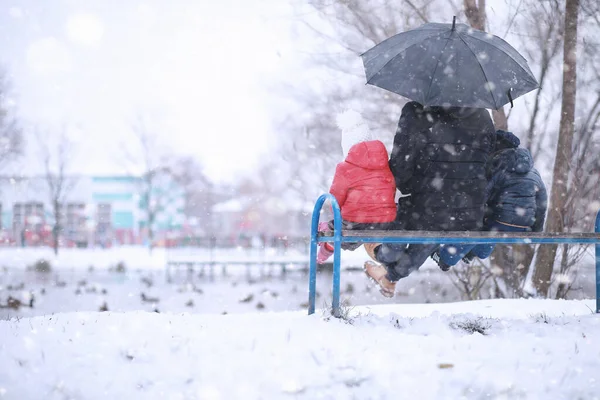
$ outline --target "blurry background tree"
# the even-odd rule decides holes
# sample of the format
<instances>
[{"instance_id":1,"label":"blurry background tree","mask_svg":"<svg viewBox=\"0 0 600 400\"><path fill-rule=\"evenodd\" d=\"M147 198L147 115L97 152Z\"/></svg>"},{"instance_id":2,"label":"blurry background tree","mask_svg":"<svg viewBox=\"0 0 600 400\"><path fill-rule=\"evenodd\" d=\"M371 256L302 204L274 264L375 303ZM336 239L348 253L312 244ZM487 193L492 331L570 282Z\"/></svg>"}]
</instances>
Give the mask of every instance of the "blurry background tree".
<instances>
[{"instance_id":1,"label":"blurry background tree","mask_svg":"<svg viewBox=\"0 0 600 400\"><path fill-rule=\"evenodd\" d=\"M127 156L127 160L137 172L132 175L141 176L140 187L140 207L145 213L145 219L143 229L145 229L150 253L154 246L154 239L156 219L161 209L165 206L170 194L161 187L165 180L170 174L170 167L173 159L171 153L160 139L156 120L150 121L148 115L138 114L132 126L133 138L129 147L124 147Z\"/></svg>"},{"instance_id":2,"label":"blurry background tree","mask_svg":"<svg viewBox=\"0 0 600 400\"><path fill-rule=\"evenodd\" d=\"M24 143L22 131L19 127L15 118L12 113L12 109L9 98L9 85L4 72L0 69L0 171L8 163L14 160L22 154Z\"/></svg>"},{"instance_id":3,"label":"blurry background tree","mask_svg":"<svg viewBox=\"0 0 600 400\"><path fill-rule=\"evenodd\" d=\"M220 202L227 199L227 188L223 185L218 185L214 183L204 174L202 166L196 157L189 156L177 156L170 164L170 172L173 177L184 190L185 198L185 215L189 218L193 218L195 222L195 227L202 231L203 235L207 235L212 236L216 234L217 227L212 214L213 207Z\"/></svg>"},{"instance_id":4,"label":"blurry background tree","mask_svg":"<svg viewBox=\"0 0 600 400\"><path fill-rule=\"evenodd\" d=\"M45 184L48 190L49 202L51 206L52 220L52 233L54 254L58 255L61 236L64 230L64 221L66 217L66 200L76 183L77 177L71 173L70 169L73 156L75 151L74 144L67 135L66 129L63 127L57 132L39 129L35 130L35 136L40 152L44 170L43 175Z\"/></svg>"}]
</instances>

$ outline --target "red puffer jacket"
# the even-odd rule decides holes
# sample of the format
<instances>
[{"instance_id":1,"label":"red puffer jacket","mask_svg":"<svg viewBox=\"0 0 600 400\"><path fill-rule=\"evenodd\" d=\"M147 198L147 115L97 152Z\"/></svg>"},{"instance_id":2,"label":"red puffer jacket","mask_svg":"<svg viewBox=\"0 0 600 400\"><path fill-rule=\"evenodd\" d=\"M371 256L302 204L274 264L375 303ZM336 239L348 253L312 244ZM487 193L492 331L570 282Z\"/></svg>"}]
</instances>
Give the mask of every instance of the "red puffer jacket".
<instances>
[{"instance_id":1,"label":"red puffer jacket","mask_svg":"<svg viewBox=\"0 0 600 400\"><path fill-rule=\"evenodd\" d=\"M396 216L396 205L394 200L396 188L394 178L388 165L388 153L383 143L378 140L356 143L350 150L344 162L338 163L330 192L334 196L340 205L343 220L360 223L381 223L394 221Z\"/></svg>"}]
</instances>

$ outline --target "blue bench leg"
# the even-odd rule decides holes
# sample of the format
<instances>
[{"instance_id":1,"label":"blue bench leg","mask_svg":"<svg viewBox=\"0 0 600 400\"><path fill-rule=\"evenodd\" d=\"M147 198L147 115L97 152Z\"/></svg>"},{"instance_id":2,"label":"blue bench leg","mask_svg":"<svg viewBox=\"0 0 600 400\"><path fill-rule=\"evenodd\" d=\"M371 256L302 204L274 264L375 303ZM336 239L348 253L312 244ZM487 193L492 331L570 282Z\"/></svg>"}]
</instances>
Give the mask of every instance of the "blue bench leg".
<instances>
[{"instance_id":1,"label":"blue bench leg","mask_svg":"<svg viewBox=\"0 0 600 400\"><path fill-rule=\"evenodd\" d=\"M600 244L597 244L596 247L596 313L600 313ZM596 213L596 229L593 230L597 233L600 233L600 212L599 210L597 215Z\"/></svg>"},{"instance_id":2,"label":"blue bench leg","mask_svg":"<svg viewBox=\"0 0 600 400\"><path fill-rule=\"evenodd\" d=\"M313 211L311 225L311 232L309 270L309 300L308 315L315 313L316 292L317 259L317 244L318 225L320 216L320 212L325 200L333 196L329 194L324 194L319 197L315 204Z\"/></svg>"},{"instance_id":3,"label":"blue bench leg","mask_svg":"<svg viewBox=\"0 0 600 400\"><path fill-rule=\"evenodd\" d=\"M596 312L600 314L600 244L597 244L596 247Z\"/></svg>"},{"instance_id":4,"label":"blue bench leg","mask_svg":"<svg viewBox=\"0 0 600 400\"><path fill-rule=\"evenodd\" d=\"M340 208L334 196L330 194L324 194L319 197L314 207L312 216L311 229L310 254L309 275L309 300L308 315L315 313L317 264L318 226L321 208L326 200L330 200L334 215L334 255L333 278L333 289L332 314L336 317L340 316L339 302L340 292L340 269L341 251L342 229L342 220Z\"/></svg>"},{"instance_id":5,"label":"blue bench leg","mask_svg":"<svg viewBox=\"0 0 600 400\"><path fill-rule=\"evenodd\" d=\"M336 240L334 244L333 276L332 303L332 315L335 317L340 317L340 279L341 249L341 245L340 241Z\"/></svg>"},{"instance_id":6,"label":"blue bench leg","mask_svg":"<svg viewBox=\"0 0 600 400\"><path fill-rule=\"evenodd\" d=\"M316 285L317 265L316 261L317 255L317 244L316 229L313 229L311 233L310 254L309 279L309 301L308 314L310 315L315 312L316 290Z\"/></svg>"},{"instance_id":7,"label":"blue bench leg","mask_svg":"<svg viewBox=\"0 0 600 400\"><path fill-rule=\"evenodd\" d=\"M340 277L341 251L342 229L342 222L341 211L337 202L334 198L332 201L332 206L334 214L334 253L333 268L332 309L332 315L335 317L340 317Z\"/></svg>"}]
</instances>

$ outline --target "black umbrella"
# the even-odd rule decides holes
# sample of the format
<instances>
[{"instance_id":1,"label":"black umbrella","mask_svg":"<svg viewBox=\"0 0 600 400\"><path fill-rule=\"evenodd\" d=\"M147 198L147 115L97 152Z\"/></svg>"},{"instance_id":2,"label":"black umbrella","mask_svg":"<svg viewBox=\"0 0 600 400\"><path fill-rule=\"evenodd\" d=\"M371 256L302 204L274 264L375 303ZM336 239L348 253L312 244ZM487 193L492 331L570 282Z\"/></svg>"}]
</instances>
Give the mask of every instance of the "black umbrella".
<instances>
[{"instance_id":1,"label":"black umbrella","mask_svg":"<svg viewBox=\"0 0 600 400\"><path fill-rule=\"evenodd\" d=\"M514 99L539 87L525 59L511 46L501 38L485 32L474 29L464 24L456 24L454 19L453 24L427 23L416 29L400 33L385 40L361 55L366 73L367 83L393 92L428 106L452 106L499 109Z\"/></svg>"}]
</instances>

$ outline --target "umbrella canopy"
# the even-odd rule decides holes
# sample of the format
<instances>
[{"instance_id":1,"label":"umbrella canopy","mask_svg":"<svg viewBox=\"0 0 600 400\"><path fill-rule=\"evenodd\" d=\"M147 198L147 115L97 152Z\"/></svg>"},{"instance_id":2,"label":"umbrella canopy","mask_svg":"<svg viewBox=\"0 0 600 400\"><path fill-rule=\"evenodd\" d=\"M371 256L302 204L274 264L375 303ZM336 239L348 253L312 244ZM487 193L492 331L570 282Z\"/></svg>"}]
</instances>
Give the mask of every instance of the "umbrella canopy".
<instances>
[{"instance_id":1,"label":"umbrella canopy","mask_svg":"<svg viewBox=\"0 0 600 400\"><path fill-rule=\"evenodd\" d=\"M539 87L525 59L515 49L502 39L491 34L474 29L464 24L453 24L427 23L416 29L400 33L385 40L361 55L366 73L367 83L396 93L427 106L452 106L499 109L514 99Z\"/></svg>"}]
</instances>

